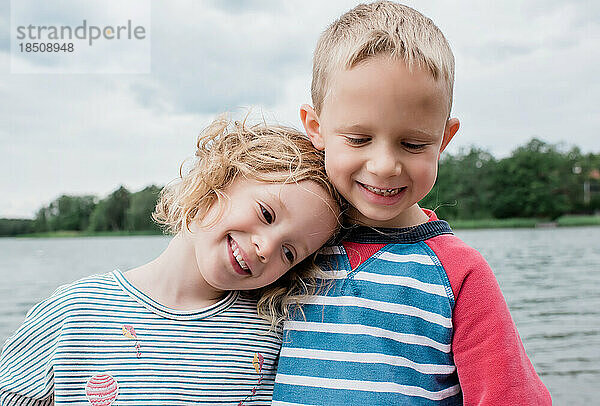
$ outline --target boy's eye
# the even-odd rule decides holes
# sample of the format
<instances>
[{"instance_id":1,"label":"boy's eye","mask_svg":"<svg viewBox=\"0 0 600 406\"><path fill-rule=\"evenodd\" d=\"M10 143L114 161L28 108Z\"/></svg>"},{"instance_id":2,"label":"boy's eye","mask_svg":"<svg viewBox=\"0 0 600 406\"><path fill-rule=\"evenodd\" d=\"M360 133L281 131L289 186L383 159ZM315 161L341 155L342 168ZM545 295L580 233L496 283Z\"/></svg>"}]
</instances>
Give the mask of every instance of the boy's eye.
<instances>
[{"instance_id":1,"label":"boy's eye","mask_svg":"<svg viewBox=\"0 0 600 406\"><path fill-rule=\"evenodd\" d=\"M295 258L294 255L294 254L288 247L284 246L283 248L283 252L286 258L289 262L291 264L293 263Z\"/></svg>"},{"instance_id":2,"label":"boy's eye","mask_svg":"<svg viewBox=\"0 0 600 406\"><path fill-rule=\"evenodd\" d=\"M425 147L425 144L416 144L412 143L404 142L402 144L405 148L415 150L421 149Z\"/></svg>"},{"instance_id":3,"label":"boy's eye","mask_svg":"<svg viewBox=\"0 0 600 406\"><path fill-rule=\"evenodd\" d=\"M353 137L345 136L346 142L352 145L361 145L369 141L369 138L363 137Z\"/></svg>"},{"instance_id":4,"label":"boy's eye","mask_svg":"<svg viewBox=\"0 0 600 406\"><path fill-rule=\"evenodd\" d=\"M274 217L269 210L265 208L262 204L259 203L259 207L262 215L267 224L272 224Z\"/></svg>"}]
</instances>

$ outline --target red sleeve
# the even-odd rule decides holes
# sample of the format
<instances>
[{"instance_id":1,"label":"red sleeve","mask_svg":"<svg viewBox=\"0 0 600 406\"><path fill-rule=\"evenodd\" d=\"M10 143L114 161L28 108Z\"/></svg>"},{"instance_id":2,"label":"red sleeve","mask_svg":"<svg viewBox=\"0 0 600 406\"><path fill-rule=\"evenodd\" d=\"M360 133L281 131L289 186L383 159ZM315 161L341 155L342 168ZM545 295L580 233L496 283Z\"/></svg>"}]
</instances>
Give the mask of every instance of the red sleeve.
<instances>
[{"instance_id":1,"label":"red sleeve","mask_svg":"<svg viewBox=\"0 0 600 406\"><path fill-rule=\"evenodd\" d=\"M536 373L526 353L501 291L490 267L480 254L453 235L441 235L426 241L429 246L437 255L448 276L456 301L452 316L454 332L452 343L452 350L465 405L552 405L550 394Z\"/></svg>"}]
</instances>

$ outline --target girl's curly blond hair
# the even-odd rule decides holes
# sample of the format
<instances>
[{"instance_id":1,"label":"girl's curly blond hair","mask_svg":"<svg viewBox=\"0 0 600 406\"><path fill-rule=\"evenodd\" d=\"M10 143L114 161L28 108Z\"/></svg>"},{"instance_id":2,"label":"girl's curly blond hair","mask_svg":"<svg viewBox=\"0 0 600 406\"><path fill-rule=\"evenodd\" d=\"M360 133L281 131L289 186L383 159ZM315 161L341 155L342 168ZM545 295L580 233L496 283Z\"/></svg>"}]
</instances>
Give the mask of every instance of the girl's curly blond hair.
<instances>
[{"instance_id":1,"label":"girl's curly blond hair","mask_svg":"<svg viewBox=\"0 0 600 406\"><path fill-rule=\"evenodd\" d=\"M294 129L277 125L258 124L250 126L243 122L231 122L226 115L220 115L199 136L194 160L189 171L183 172L185 162L181 165L179 179L163 188L152 217L169 233L174 235L188 228L193 219L203 219L214 203L220 204L227 197L223 191L239 177L270 183L295 183L308 180L318 183L331 197L329 207L338 216L340 212L340 197L327 178L324 167L324 154L316 149L305 135ZM276 282L266 287L247 293L258 299L258 313L275 327L289 314L289 307L300 297L312 294L317 290L317 278L323 274L314 263L314 254L295 266ZM212 225L220 219L218 215L208 226Z\"/></svg>"}]
</instances>

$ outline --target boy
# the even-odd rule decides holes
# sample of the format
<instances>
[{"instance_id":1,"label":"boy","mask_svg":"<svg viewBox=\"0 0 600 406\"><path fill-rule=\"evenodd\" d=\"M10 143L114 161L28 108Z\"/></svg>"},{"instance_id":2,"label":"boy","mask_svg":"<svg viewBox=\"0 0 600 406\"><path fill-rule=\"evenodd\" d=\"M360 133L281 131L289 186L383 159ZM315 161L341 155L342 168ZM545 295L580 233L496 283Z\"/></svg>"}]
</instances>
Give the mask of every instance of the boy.
<instances>
[{"instance_id":1,"label":"boy","mask_svg":"<svg viewBox=\"0 0 600 406\"><path fill-rule=\"evenodd\" d=\"M331 274L332 282L321 294L301 299L303 313L285 323L273 405L335 405L442 404L536 405L551 404L550 396L528 359L492 271L480 254L455 237L446 222L438 220L433 212L421 209L418 203L435 185L439 156L459 129L459 119L450 118L455 61L446 39L432 21L411 8L387 1L358 6L341 17L322 34L314 55L312 97L314 106L301 106L301 120L314 146L326 153L325 167L330 180L351 205L346 214L352 224L342 236L338 245L324 248L322 268Z\"/></svg>"}]
</instances>

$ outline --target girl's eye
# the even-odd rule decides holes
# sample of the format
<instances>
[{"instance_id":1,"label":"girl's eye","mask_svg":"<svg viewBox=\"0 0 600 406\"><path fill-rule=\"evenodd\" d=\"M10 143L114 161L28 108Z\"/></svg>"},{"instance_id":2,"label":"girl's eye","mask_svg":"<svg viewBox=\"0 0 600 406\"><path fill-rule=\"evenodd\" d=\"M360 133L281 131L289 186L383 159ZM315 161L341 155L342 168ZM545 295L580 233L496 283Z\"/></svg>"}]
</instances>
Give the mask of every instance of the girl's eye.
<instances>
[{"instance_id":1,"label":"girl's eye","mask_svg":"<svg viewBox=\"0 0 600 406\"><path fill-rule=\"evenodd\" d=\"M284 246L283 249L284 254L286 258L289 262L291 265L294 261L294 255L292 251L287 247Z\"/></svg>"},{"instance_id":2,"label":"girl's eye","mask_svg":"<svg viewBox=\"0 0 600 406\"><path fill-rule=\"evenodd\" d=\"M259 205L261 212L262 215L267 224L272 224L273 220L274 220L273 216L270 211L263 206L264 205L259 204Z\"/></svg>"},{"instance_id":3,"label":"girl's eye","mask_svg":"<svg viewBox=\"0 0 600 406\"><path fill-rule=\"evenodd\" d=\"M409 149L416 150L421 149L425 147L425 144L416 144L405 142L403 142L402 145L407 148Z\"/></svg>"},{"instance_id":4,"label":"girl's eye","mask_svg":"<svg viewBox=\"0 0 600 406\"><path fill-rule=\"evenodd\" d=\"M346 142L352 145L361 145L369 141L369 139L367 138L346 137L345 137L346 138Z\"/></svg>"}]
</instances>

